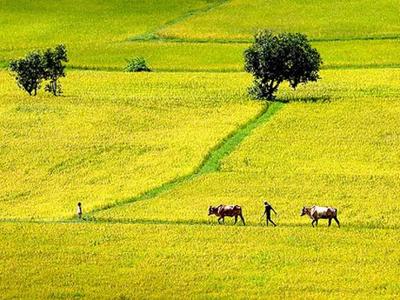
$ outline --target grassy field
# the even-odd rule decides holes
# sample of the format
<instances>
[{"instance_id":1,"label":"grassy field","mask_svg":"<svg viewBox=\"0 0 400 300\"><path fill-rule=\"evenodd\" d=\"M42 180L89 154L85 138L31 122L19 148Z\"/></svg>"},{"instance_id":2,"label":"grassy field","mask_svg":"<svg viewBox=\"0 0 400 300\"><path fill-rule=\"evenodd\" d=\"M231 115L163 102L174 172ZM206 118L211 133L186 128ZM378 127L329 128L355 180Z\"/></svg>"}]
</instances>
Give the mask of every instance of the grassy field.
<instances>
[{"instance_id":1,"label":"grassy field","mask_svg":"<svg viewBox=\"0 0 400 300\"><path fill-rule=\"evenodd\" d=\"M31 49L49 47L59 43L67 44L72 62L75 65L75 58L79 59L83 54L85 59L81 66L86 66L88 62L95 60L98 67L105 58L99 60L99 52L104 56L112 55L113 48L117 48L120 53L113 61L119 65L124 64L126 59L138 54L134 49L119 46L125 41L132 37L141 36L157 30L171 20L177 19L194 11L201 10L218 1L197 0L163 1L150 0L140 1L118 0L87 0L79 1L79 6L75 1L65 0L50 3L46 0L32 1L21 0L13 1L3 0L0 9L0 64L4 66L9 59L25 53Z\"/></svg>"},{"instance_id":2,"label":"grassy field","mask_svg":"<svg viewBox=\"0 0 400 300\"><path fill-rule=\"evenodd\" d=\"M176 299L265 298L395 299L400 297L399 206L400 182L400 53L399 0L366 1L245 1L241 0L129 1L120 0L44 1L4 0L0 7L0 147L0 298L5 299ZM279 103L265 103L249 99L246 93L252 78L243 72L243 53L256 29L261 27L281 31L300 31L308 34L324 61L321 81L293 90L284 85L278 94ZM21 56L31 49L51 47L60 42L67 44L70 59L66 78L62 79L64 96L56 98L42 92L31 98L19 90L5 68L9 59ZM331 205L338 208L341 229L321 221L318 228L312 228L308 218L299 216L302 205ZM242 204L247 225L217 225L216 217L207 217L208 205ZM143 55L155 72L144 74L121 73L127 58ZM278 212L276 228L267 228L260 218L263 198L268 199ZM85 221L73 218L77 201L83 202Z\"/></svg>"},{"instance_id":3,"label":"grassy field","mask_svg":"<svg viewBox=\"0 0 400 300\"><path fill-rule=\"evenodd\" d=\"M191 72L195 71L208 72L243 72L243 51L250 45L245 43L193 43L149 41L151 42L127 42L111 44L104 48L84 47L77 49L72 45L67 45L70 57L69 68L114 71L122 71L127 64L126 59L135 56L142 56L146 58L151 68L156 71L179 72ZM323 57L323 69L352 68L399 67L400 55L398 50L400 46L400 39L396 40L372 40L350 41L312 42ZM23 56L26 49L0 51L0 65L6 66L8 59Z\"/></svg>"},{"instance_id":4,"label":"grassy field","mask_svg":"<svg viewBox=\"0 0 400 300\"><path fill-rule=\"evenodd\" d=\"M398 281L400 274L398 248L399 234L397 230L365 230L344 228L340 230L321 228L317 231L310 227L284 227L268 230L262 227L204 226L197 225L81 224L49 224L2 224L0 290L3 298L72 299L81 298L94 299L189 298L213 299L226 298L290 298L313 299L318 298L351 299L358 298L393 299L398 297L400 287Z\"/></svg>"},{"instance_id":5,"label":"grassy field","mask_svg":"<svg viewBox=\"0 0 400 300\"><path fill-rule=\"evenodd\" d=\"M46 1L5 1L0 10L0 67L5 67L10 59L24 55L30 49L51 47L59 43L66 43L69 52L70 62L68 66L79 69L122 70L126 64L126 60L135 56L144 56L156 71L243 71L243 53L257 28L270 28L277 31L288 30L297 30L307 33L321 53L324 60L324 68L393 67L398 67L400 59L400 41L397 34L400 30L397 18L399 11L397 1L381 1L382 5L377 5L373 2L357 1L343 1L338 4L331 1L323 1L318 6L309 1L282 1L266 5L266 1L257 1L250 4L245 1L123 1L118 0L108 1L90 0L80 1L79 7L66 0L51 4ZM362 5L364 13L350 19L348 15ZM314 28L330 30L326 33L317 33ZM63 11L63 18L58 21L58 9ZM292 23L303 24L301 28L294 27ZM338 23L332 26L333 14ZM243 34L239 34L234 30L244 30ZM324 15L327 10L332 15ZM288 18L288 10L292 12ZM356 22L357 26L349 22Z\"/></svg>"},{"instance_id":6,"label":"grassy field","mask_svg":"<svg viewBox=\"0 0 400 300\"><path fill-rule=\"evenodd\" d=\"M66 94L57 100L44 94L34 98L28 97L14 87L14 83L7 73L2 72L0 94L2 100L0 125L1 143L1 176L3 180L1 187L0 218L52 218L69 216L78 200L84 202L87 209L139 194L174 178L191 172L198 166L210 149L231 132L261 111L263 104L248 100L243 90L237 84L239 79L244 87L250 78L241 75L217 74L136 74L101 72L71 72L63 82Z\"/></svg>"},{"instance_id":7,"label":"grassy field","mask_svg":"<svg viewBox=\"0 0 400 300\"><path fill-rule=\"evenodd\" d=\"M205 14L199 14L184 21L162 29L159 33L162 37L196 39L230 39L249 40L257 28L269 28L276 31L290 31L303 32L315 39L348 39L372 37L399 37L399 24L398 17L400 13L399 1L393 0L367 1L363 0L337 1L321 0L317 2L308 0L304 1L294 0L273 1L255 0L250 3L245 0L231 0Z\"/></svg>"},{"instance_id":8,"label":"grassy field","mask_svg":"<svg viewBox=\"0 0 400 300\"><path fill-rule=\"evenodd\" d=\"M65 0L50 3L44 0L34 1L17 0L13 1L4 0L1 7L1 25L0 37L2 41L2 49L14 49L47 46L52 43L70 43L77 47L84 45L100 45L104 47L108 44L126 39L133 36L138 36L157 29L169 21L191 11L206 7L211 1L200 0L166 1L147 0L143 1L115 0L86 0L80 1L78 6L75 1Z\"/></svg>"},{"instance_id":9,"label":"grassy field","mask_svg":"<svg viewBox=\"0 0 400 300\"><path fill-rule=\"evenodd\" d=\"M140 221L179 221L185 223L210 223L205 211L208 205L233 202L242 204L249 224L255 225L260 224L263 197L267 197L280 212L279 219L283 224L294 226L310 222L299 219L299 211L303 206L315 203L324 203L340 208L340 214L348 227L399 228L398 196L400 192L400 157L397 150L400 146L400 105L399 101L400 87L400 72L396 70L378 70L358 70L326 71L321 74L324 78L320 83L298 90L296 95L297 99L311 99L311 94L320 102L312 103L294 102L285 105L271 120L260 126L229 156L222 161L220 171L204 176L150 201L144 201L97 213L95 216L102 219ZM282 99L288 98L288 91L281 91Z\"/></svg>"}]
</instances>

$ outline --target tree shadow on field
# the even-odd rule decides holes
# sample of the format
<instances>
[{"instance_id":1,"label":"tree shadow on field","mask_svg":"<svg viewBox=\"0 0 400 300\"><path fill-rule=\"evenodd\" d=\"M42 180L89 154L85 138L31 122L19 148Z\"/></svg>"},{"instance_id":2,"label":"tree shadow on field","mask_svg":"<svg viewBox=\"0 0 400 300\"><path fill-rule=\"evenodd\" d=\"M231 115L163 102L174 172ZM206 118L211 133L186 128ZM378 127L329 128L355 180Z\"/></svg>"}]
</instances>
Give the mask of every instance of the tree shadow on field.
<instances>
[{"instance_id":1,"label":"tree shadow on field","mask_svg":"<svg viewBox=\"0 0 400 300\"><path fill-rule=\"evenodd\" d=\"M274 102L287 103L299 102L300 103L329 103L332 101L331 96L327 95L321 95L319 96L295 96L277 97L274 101L273 99Z\"/></svg>"}]
</instances>

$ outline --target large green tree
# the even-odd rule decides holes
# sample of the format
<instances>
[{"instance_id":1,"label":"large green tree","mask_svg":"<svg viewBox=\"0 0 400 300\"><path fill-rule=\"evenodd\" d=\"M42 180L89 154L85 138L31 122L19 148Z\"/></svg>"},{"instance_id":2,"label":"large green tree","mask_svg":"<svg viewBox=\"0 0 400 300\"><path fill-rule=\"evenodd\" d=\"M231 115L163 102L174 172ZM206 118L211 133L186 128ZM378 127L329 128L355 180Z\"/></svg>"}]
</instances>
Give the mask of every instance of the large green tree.
<instances>
[{"instance_id":1,"label":"large green tree","mask_svg":"<svg viewBox=\"0 0 400 300\"><path fill-rule=\"evenodd\" d=\"M300 83L306 83L309 81L316 81L320 78L318 73L322 62L320 55L317 50L310 45L306 35L299 33L288 33L274 34L268 30L261 30L255 34L255 42L244 52L245 60L245 70L253 74L254 80L254 85L249 91L251 95L259 99L264 99L271 100L275 98L275 94L280 84L285 81L288 81L291 87L295 89Z\"/></svg>"}]
</instances>

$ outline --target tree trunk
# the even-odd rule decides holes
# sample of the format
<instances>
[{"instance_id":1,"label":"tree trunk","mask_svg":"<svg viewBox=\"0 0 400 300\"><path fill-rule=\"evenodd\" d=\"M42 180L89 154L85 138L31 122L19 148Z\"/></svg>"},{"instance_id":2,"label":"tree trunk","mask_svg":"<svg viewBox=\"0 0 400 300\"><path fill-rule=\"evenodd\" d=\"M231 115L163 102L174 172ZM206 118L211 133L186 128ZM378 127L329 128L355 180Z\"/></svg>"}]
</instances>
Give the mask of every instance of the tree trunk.
<instances>
[{"instance_id":1,"label":"tree trunk","mask_svg":"<svg viewBox=\"0 0 400 300\"><path fill-rule=\"evenodd\" d=\"M53 80L52 85L53 83L53 92L54 96L57 96L57 84L56 80Z\"/></svg>"},{"instance_id":2,"label":"tree trunk","mask_svg":"<svg viewBox=\"0 0 400 300\"><path fill-rule=\"evenodd\" d=\"M274 100L275 98L275 96L274 95L278 88L281 82L282 81L277 81L275 85L274 86L274 81L271 81L271 83L268 88L268 92L267 97L268 100Z\"/></svg>"}]
</instances>

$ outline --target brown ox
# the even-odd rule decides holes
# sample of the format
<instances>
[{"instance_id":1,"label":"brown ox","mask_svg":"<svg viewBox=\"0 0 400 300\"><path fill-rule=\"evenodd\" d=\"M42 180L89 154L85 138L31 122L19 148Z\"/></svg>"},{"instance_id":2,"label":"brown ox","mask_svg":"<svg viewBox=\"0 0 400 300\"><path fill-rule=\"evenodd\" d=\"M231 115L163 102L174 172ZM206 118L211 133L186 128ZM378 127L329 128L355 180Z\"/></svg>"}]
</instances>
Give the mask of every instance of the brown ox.
<instances>
[{"instance_id":1,"label":"brown ox","mask_svg":"<svg viewBox=\"0 0 400 300\"><path fill-rule=\"evenodd\" d=\"M215 214L218 218L218 223L221 224L221 219L224 224L224 217L227 216L231 217L235 217L235 221L234 224L238 223L237 222L238 216L240 217L243 223L243 225L245 225L245 221L242 214L242 208L238 205L222 205L222 204L216 207L210 206L208 212L209 216Z\"/></svg>"},{"instance_id":2,"label":"brown ox","mask_svg":"<svg viewBox=\"0 0 400 300\"><path fill-rule=\"evenodd\" d=\"M314 228L314 222L317 226L318 224L318 220L321 219L328 219L328 226L332 225L331 224L332 219L334 219L338 226L340 228L340 224L338 219L337 218L337 208L327 207L311 206L313 207L303 207L302 211L301 212L301 216L308 215L312 220L312 225Z\"/></svg>"}]
</instances>

